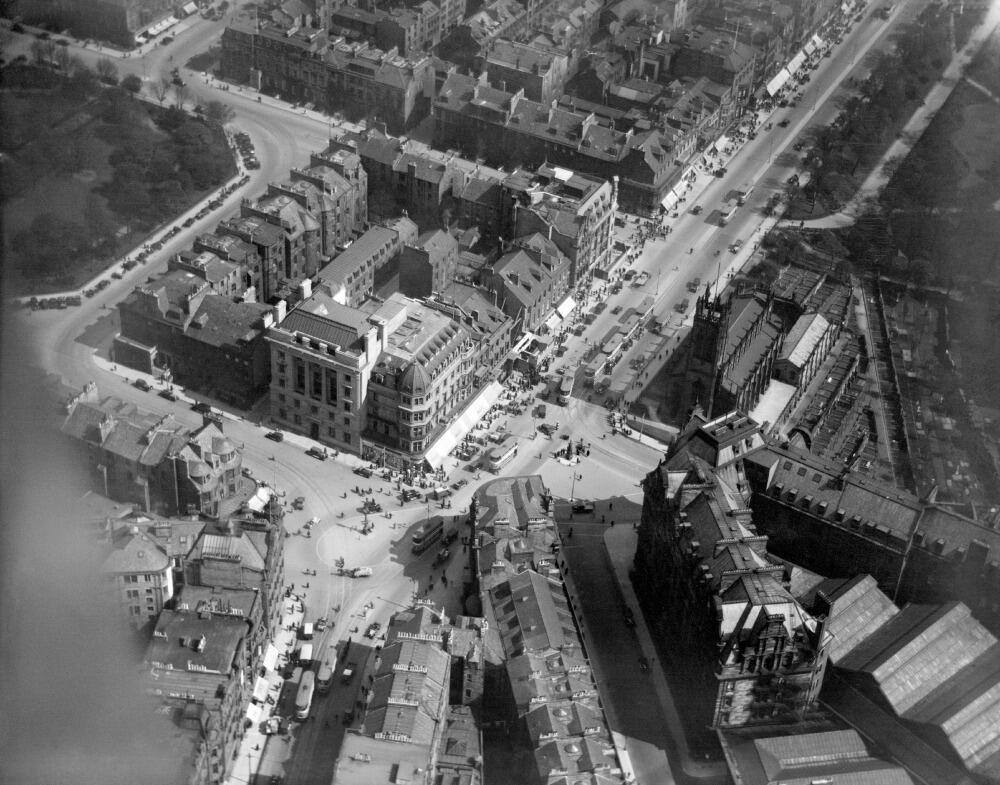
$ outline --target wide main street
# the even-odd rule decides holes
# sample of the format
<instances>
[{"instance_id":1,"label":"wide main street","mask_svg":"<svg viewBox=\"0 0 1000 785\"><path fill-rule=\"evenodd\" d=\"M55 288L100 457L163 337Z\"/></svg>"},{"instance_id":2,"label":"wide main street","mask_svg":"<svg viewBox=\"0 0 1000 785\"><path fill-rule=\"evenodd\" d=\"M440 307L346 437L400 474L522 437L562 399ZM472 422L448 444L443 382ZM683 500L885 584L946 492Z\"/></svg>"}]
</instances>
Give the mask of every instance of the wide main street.
<instances>
[{"instance_id":1,"label":"wide main street","mask_svg":"<svg viewBox=\"0 0 1000 785\"><path fill-rule=\"evenodd\" d=\"M377 476L364 480L351 472L362 461L346 454L322 463L304 453L310 441L290 434L281 444L265 440L262 425L233 412L223 422L227 435L243 449L245 464L255 477L282 490L288 499L304 496L304 509L286 516L286 579L305 593L306 620L333 615L335 625L329 641L357 640L371 620L382 622L417 596L427 596L451 614L459 613L464 560L456 555L443 569L432 569L433 550L420 556L411 554L408 529L428 514L464 515L476 485L489 479L450 462L448 483L467 479L446 511L424 502L401 506L393 483ZM192 239L238 207L240 198L261 193L269 181L280 181L326 143L330 121L315 112L302 113L246 90L227 89L210 78L182 68L187 58L208 48L221 33L224 24L198 19L166 46L151 46L143 56L116 59L120 72L140 75L148 86L180 65L192 102L224 101L235 110L234 126L251 134L262 168L250 173L250 183L227 199L225 206L169 240L149 263L130 272L76 309L19 313L11 320L10 342L22 341L37 364L78 386L95 380L103 396L111 394L158 414L169 414L194 427L202 420L181 401L173 403L131 386L138 373L117 369L94 353L116 331L114 304L139 283L165 268L168 256L190 246ZM570 337L568 354L554 365L574 369L590 342L605 334L617 318L613 306L634 307L644 296L654 295L654 313L666 322L674 303L689 296L685 284L695 277L711 282L750 259L763 217L761 208L796 168L797 160L787 149L811 122L827 123L837 111L835 100L840 83L860 66L865 53L883 39L889 25L869 14L819 66L794 109L778 109L770 118L774 128L759 133L725 163L729 172L721 179L702 171L677 218L666 218L673 231L665 240L649 242L633 267L650 273L650 283L604 298L609 306L579 338ZM663 445L611 433L606 410L577 393L565 409L549 402L547 421L559 426L550 440L538 431L533 400L522 415L502 417L491 426L518 436L519 453L504 475L539 473L557 498L620 498L641 504L639 478L661 458ZM337 748L320 725L346 708L339 690L317 701L319 722L299 727L290 746L267 741L253 762L262 774L285 773L290 784L313 782ZM661 753L642 746L635 769L641 782L657 782L663 773ZM726 227L719 227L717 212L735 190L754 184L754 193ZM582 613L590 624L599 624L607 608L593 605L594 590L580 591ZM553 454L568 443L562 437L583 443L589 453L573 464ZM342 557L348 567L372 566L371 578L351 579L338 575L334 565ZM386 513L369 516L374 531L362 534L364 496L382 503ZM92 65L104 54L72 44L73 53ZM606 698L623 717L630 707L612 692ZM320 519L308 538L300 530L314 516ZM250 771L251 757L248 748L236 771ZM730 254L727 248L738 238L745 243L739 254ZM689 211L696 203L704 208L699 216ZM603 653L612 662L615 648Z\"/></svg>"}]
</instances>

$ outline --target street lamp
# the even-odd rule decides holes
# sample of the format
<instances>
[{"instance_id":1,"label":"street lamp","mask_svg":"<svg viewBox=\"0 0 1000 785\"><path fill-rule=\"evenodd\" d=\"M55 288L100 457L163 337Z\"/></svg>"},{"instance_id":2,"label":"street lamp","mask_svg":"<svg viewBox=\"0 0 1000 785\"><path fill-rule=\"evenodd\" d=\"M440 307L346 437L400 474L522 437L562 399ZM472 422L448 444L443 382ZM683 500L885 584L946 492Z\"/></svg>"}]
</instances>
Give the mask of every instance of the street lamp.
<instances>
[{"instance_id":1,"label":"street lamp","mask_svg":"<svg viewBox=\"0 0 1000 785\"><path fill-rule=\"evenodd\" d=\"M575 481L583 479L582 474L578 474L573 470L572 478L571 493L570 499L571 505L574 500L575 496Z\"/></svg>"}]
</instances>

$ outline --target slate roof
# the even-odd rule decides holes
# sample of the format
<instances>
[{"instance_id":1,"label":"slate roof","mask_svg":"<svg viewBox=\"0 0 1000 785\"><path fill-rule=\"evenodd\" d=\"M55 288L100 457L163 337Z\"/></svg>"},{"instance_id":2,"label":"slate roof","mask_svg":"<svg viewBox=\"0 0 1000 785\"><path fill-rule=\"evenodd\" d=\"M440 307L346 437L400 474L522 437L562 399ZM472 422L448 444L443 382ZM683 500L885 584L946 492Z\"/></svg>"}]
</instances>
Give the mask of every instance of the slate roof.
<instances>
[{"instance_id":1,"label":"slate roof","mask_svg":"<svg viewBox=\"0 0 1000 785\"><path fill-rule=\"evenodd\" d=\"M811 313L802 315L794 324L785 337L778 359L786 361L796 367L802 367L806 362L816 347L830 328L829 322L820 314Z\"/></svg>"},{"instance_id":2,"label":"slate roof","mask_svg":"<svg viewBox=\"0 0 1000 785\"><path fill-rule=\"evenodd\" d=\"M364 732L369 735L380 733L397 733L406 736L413 743L429 745L433 741L437 725L442 718L439 714L443 702L447 704L449 656L437 643L410 639L399 639L382 648L380 665L374 676L371 698L364 725Z\"/></svg>"},{"instance_id":3,"label":"slate roof","mask_svg":"<svg viewBox=\"0 0 1000 785\"><path fill-rule=\"evenodd\" d=\"M909 605L878 629L837 664L845 670L866 672L874 679L883 695L898 715L909 718L912 709L944 682L952 678L990 648L997 646L997 639L972 618L969 608L961 603L951 603L941 606Z\"/></svg>"},{"instance_id":4,"label":"slate roof","mask_svg":"<svg viewBox=\"0 0 1000 785\"><path fill-rule=\"evenodd\" d=\"M296 332L332 345L338 345L342 350L357 353L364 351L364 338L368 330L367 316L363 312L339 303L321 293L315 294L288 313L278 329L290 333Z\"/></svg>"},{"instance_id":5,"label":"slate roof","mask_svg":"<svg viewBox=\"0 0 1000 785\"><path fill-rule=\"evenodd\" d=\"M830 604L825 628L834 636L828 650L831 663L837 665L868 637L894 617L900 611L890 599L879 589L876 581L869 575L861 575L850 579L828 579L816 587L816 594Z\"/></svg>"},{"instance_id":6,"label":"slate roof","mask_svg":"<svg viewBox=\"0 0 1000 785\"><path fill-rule=\"evenodd\" d=\"M168 556L154 540L145 534L138 534L130 537L125 541L117 543L105 559L102 565L102 572L116 574L147 573L159 572L169 568L170 560Z\"/></svg>"},{"instance_id":7,"label":"slate roof","mask_svg":"<svg viewBox=\"0 0 1000 785\"><path fill-rule=\"evenodd\" d=\"M145 659L147 663L159 663L180 671L205 672L226 675L233 668L237 647L247 631L247 623L239 619L220 617L201 618L196 614L163 610L158 618L153 636L146 650ZM201 651L197 650L201 641L205 641Z\"/></svg>"},{"instance_id":8,"label":"slate roof","mask_svg":"<svg viewBox=\"0 0 1000 785\"><path fill-rule=\"evenodd\" d=\"M533 570L526 570L493 588L490 593L507 656L512 657L525 651L543 651L549 649L558 649L566 645L579 646L578 636L561 584L544 577Z\"/></svg>"},{"instance_id":9,"label":"slate roof","mask_svg":"<svg viewBox=\"0 0 1000 785\"><path fill-rule=\"evenodd\" d=\"M740 781L746 785L811 785L818 782L829 782L838 785L913 785L913 781L904 769L872 756L858 733L852 729L758 738L737 753Z\"/></svg>"}]
</instances>

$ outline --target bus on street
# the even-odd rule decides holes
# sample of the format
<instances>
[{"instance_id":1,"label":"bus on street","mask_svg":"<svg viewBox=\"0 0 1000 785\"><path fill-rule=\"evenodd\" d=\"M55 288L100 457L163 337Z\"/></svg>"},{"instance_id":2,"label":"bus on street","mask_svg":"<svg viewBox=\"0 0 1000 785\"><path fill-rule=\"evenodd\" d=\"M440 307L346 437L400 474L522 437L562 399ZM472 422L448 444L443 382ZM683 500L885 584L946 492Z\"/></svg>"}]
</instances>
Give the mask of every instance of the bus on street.
<instances>
[{"instance_id":1,"label":"bus on street","mask_svg":"<svg viewBox=\"0 0 1000 785\"><path fill-rule=\"evenodd\" d=\"M518 449L516 439L512 436L508 436L501 444L493 448L489 453L488 457L490 470L496 473L508 463L517 455ZM572 379L569 379L570 389L572 385Z\"/></svg>"},{"instance_id":2,"label":"bus on street","mask_svg":"<svg viewBox=\"0 0 1000 785\"><path fill-rule=\"evenodd\" d=\"M328 693L332 685L332 681L336 671L337 657L337 652L335 644L330 644L327 648L321 663L316 681L316 689L321 693Z\"/></svg>"},{"instance_id":3,"label":"bus on street","mask_svg":"<svg viewBox=\"0 0 1000 785\"><path fill-rule=\"evenodd\" d=\"M415 531L412 537L412 552L415 554L420 554L427 550L434 542L441 538L443 532L444 520L440 516L434 519L426 521Z\"/></svg>"},{"instance_id":4,"label":"bus on street","mask_svg":"<svg viewBox=\"0 0 1000 785\"><path fill-rule=\"evenodd\" d=\"M562 378L559 385L558 397L557 400L560 405L565 405L569 403L569 399L572 393L573 385L573 377L567 375Z\"/></svg>"},{"instance_id":5,"label":"bus on street","mask_svg":"<svg viewBox=\"0 0 1000 785\"><path fill-rule=\"evenodd\" d=\"M304 720L308 718L311 707L315 685L315 674L311 671L306 671L303 675L297 692L295 709L296 709L296 719Z\"/></svg>"}]
</instances>

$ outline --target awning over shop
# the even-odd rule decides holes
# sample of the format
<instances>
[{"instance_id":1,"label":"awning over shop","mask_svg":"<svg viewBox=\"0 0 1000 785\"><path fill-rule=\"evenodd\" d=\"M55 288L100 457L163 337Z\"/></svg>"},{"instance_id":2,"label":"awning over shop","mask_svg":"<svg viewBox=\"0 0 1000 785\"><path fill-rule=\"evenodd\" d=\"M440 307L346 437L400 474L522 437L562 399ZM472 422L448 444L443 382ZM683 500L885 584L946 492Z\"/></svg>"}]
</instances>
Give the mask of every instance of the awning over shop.
<instances>
[{"instance_id":1,"label":"awning over shop","mask_svg":"<svg viewBox=\"0 0 1000 785\"><path fill-rule=\"evenodd\" d=\"M247 500L246 505L252 511L258 513L262 512L268 503L273 493L272 488L265 486L258 486L254 494Z\"/></svg>"},{"instance_id":2,"label":"awning over shop","mask_svg":"<svg viewBox=\"0 0 1000 785\"><path fill-rule=\"evenodd\" d=\"M825 44L824 40L817 34L814 34L810 42L817 48L823 48Z\"/></svg>"},{"instance_id":3,"label":"awning over shop","mask_svg":"<svg viewBox=\"0 0 1000 785\"><path fill-rule=\"evenodd\" d=\"M677 194L672 190L667 192L667 193L661 201L661 206L666 210L672 210L677 204L679 200Z\"/></svg>"},{"instance_id":4,"label":"awning over shop","mask_svg":"<svg viewBox=\"0 0 1000 785\"><path fill-rule=\"evenodd\" d=\"M721 151L725 149L728 145L730 141L727 135L721 135L715 140L714 146L717 151Z\"/></svg>"},{"instance_id":5,"label":"awning over shop","mask_svg":"<svg viewBox=\"0 0 1000 785\"><path fill-rule=\"evenodd\" d=\"M568 297L557 306L556 311L559 315L561 319L565 319L573 310L577 306L575 301L572 297Z\"/></svg>"},{"instance_id":6,"label":"awning over shop","mask_svg":"<svg viewBox=\"0 0 1000 785\"><path fill-rule=\"evenodd\" d=\"M260 722L261 716L261 706L250 702L247 707L246 714L247 717L252 723L256 724Z\"/></svg>"},{"instance_id":7,"label":"awning over shop","mask_svg":"<svg viewBox=\"0 0 1000 785\"><path fill-rule=\"evenodd\" d=\"M766 85L767 92L772 96L776 95L788 80L790 77L790 73L786 68L782 68Z\"/></svg>"},{"instance_id":8,"label":"awning over shop","mask_svg":"<svg viewBox=\"0 0 1000 785\"><path fill-rule=\"evenodd\" d=\"M490 408L500 397L504 388L500 383L493 381L475 397L455 420L450 424L425 455L425 460L433 470L440 468L452 449L458 445L463 437L479 422Z\"/></svg>"},{"instance_id":9,"label":"awning over shop","mask_svg":"<svg viewBox=\"0 0 1000 785\"><path fill-rule=\"evenodd\" d=\"M801 66L805 62L806 56L804 52L800 51L791 60L786 67L790 74L794 74Z\"/></svg>"},{"instance_id":10,"label":"awning over shop","mask_svg":"<svg viewBox=\"0 0 1000 785\"><path fill-rule=\"evenodd\" d=\"M252 694L253 699L261 703L263 703L266 699L268 694L269 684L266 678L262 677L257 677Z\"/></svg>"},{"instance_id":11,"label":"awning over shop","mask_svg":"<svg viewBox=\"0 0 1000 785\"><path fill-rule=\"evenodd\" d=\"M263 661L264 668L268 670L273 670L276 668L278 656L278 651L274 645L270 643L268 643L264 654Z\"/></svg>"},{"instance_id":12,"label":"awning over shop","mask_svg":"<svg viewBox=\"0 0 1000 785\"><path fill-rule=\"evenodd\" d=\"M194 2L190 2L185 4L182 9L184 13L189 15L197 12L198 8L197 4Z\"/></svg>"},{"instance_id":13,"label":"awning over shop","mask_svg":"<svg viewBox=\"0 0 1000 785\"><path fill-rule=\"evenodd\" d=\"M550 332L554 331L555 329L562 320L560 316L557 312L553 312L546 320L544 324L547 331Z\"/></svg>"},{"instance_id":14,"label":"awning over shop","mask_svg":"<svg viewBox=\"0 0 1000 785\"><path fill-rule=\"evenodd\" d=\"M135 42L140 45L144 43L148 40L145 34L137 34L135 37Z\"/></svg>"}]
</instances>

